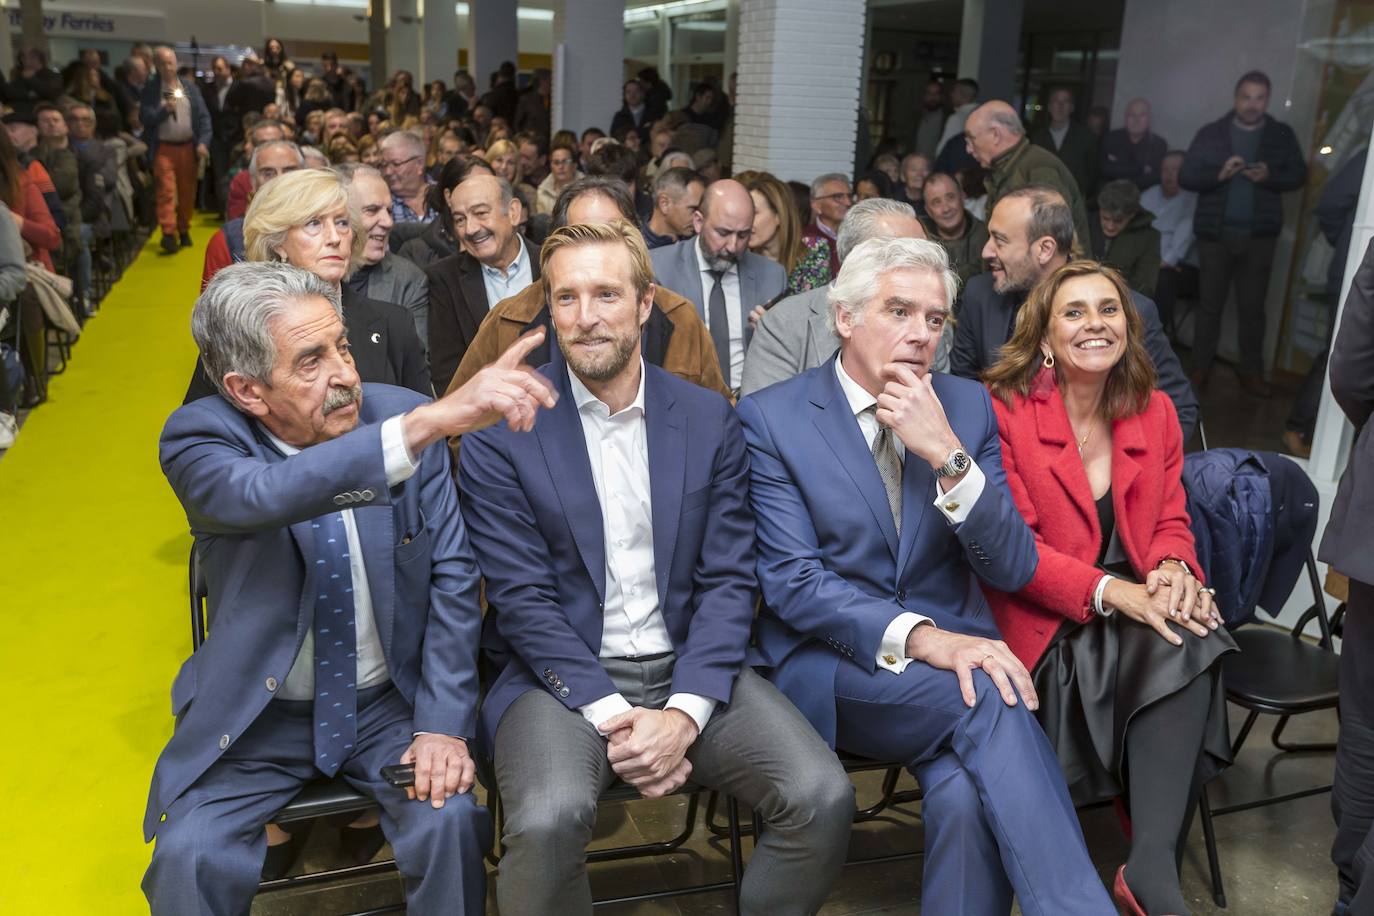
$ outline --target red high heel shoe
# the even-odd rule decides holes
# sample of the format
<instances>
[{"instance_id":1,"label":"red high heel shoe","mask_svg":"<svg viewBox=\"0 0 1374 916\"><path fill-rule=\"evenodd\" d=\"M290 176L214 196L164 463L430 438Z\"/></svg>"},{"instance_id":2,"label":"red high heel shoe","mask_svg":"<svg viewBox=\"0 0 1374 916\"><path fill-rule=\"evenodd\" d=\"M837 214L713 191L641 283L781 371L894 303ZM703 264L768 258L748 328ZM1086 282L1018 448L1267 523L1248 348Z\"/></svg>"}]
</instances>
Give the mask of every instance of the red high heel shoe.
<instances>
[{"instance_id":1,"label":"red high heel shoe","mask_svg":"<svg viewBox=\"0 0 1374 916\"><path fill-rule=\"evenodd\" d=\"M1124 876L1124 863L1116 873L1113 889L1113 896L1118 906L1128 916L1147 916L1146 912L1137 901L1126 883Z\"/></svg>"}]
</instances>

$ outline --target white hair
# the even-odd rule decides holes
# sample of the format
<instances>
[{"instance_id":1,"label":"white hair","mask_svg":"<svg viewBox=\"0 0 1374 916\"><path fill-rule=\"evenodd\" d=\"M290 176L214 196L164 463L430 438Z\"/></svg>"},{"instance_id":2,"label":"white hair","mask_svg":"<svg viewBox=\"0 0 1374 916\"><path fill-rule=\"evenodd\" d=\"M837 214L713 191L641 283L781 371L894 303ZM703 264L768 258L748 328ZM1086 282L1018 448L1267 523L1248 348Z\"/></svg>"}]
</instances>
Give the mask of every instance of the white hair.
<instances>
[{"instance_id":1,"label":"white hair","mask_svg":"<svg viewBox=\"0 0 1374 916\"><path fill-rule=\"evenodd\" d=\"M834 332L838 310L844 310L853 324L860 324L874 294L881 275L893 270L906 269L926 271L939 277L945 289L945 307L951 307L958 288L958 276L951 270L948 255L941 244L922 239L906 238L874 238L856 245L843 262L839 274L829 290L827 300L830 306L827 323Z\"/></svg>"},{"instance_id":2,"label":"white hair","mask_svg":"<svg viewBox=\"0 0 1374 916\"><path fill-rule=\"evenodd\" d=\"M841 222L835 243L838 260L842 263L853 249L863 242L873 238L881 237L883 226L882 217L887 216L917 220L914 208L909 204L888 198L877 197L858 202L851 207Z\"/></svg>"},{"instance_id":3,"label":"white hair","mask_svg":"<svg viewBox=\"0 0 1374 916\"><path fill-rule=\"evenodd\" d=\"M383 150L399 145L403 146L413 155L423 155L426 151L425 142L419 134L409 130L397 130L386 135L382 140L380 145Z\"/></svg>"},{"instance_id":4,"label":"white hair","mask_svg":"<svg viewBox=\"0 0 1374 916\"><path fill-rule=\"evenodd\" d=\"M850 182L848 176L842 173L836 172L832 172L817 176L812 182L810 188L810 196L813 200L819 198L824 187L827 183L839 181L845 184L846 188L850 188Z\"/></svg>"}]
</instances>

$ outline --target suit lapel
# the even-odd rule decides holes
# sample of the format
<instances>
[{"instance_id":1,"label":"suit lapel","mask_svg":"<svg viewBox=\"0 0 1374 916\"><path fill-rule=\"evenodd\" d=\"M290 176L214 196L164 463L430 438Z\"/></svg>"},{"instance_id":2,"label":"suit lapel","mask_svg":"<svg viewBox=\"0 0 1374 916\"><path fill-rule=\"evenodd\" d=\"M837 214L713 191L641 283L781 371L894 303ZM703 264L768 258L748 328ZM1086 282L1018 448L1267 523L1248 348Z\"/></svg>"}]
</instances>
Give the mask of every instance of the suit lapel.
<instances>
[{"instance_id":1,"label":"suit lapel","mask_svg":"<svg viewBox=\"0 0 1374 916\"><path fill-rule=\"evenodd\" d=\"M311 520L307 519L287 526L302 558L304 578L298 609L296 645L301 645L307 628L312 624L315 590L315 540ZM261 444L268 462L274 464L288 459L279 450L256 422L251 422L252 432Z\"/></svg>"},{"instance_id":2,"label":"suit lapel","mask_svg":"<svg viewBox=\"0 0 1374 916\"><path fill-rule=\"evenodd\" d=\"M686 288L678 291L692 301L703 321L707 320L707 304L702 282L700 266L697 259L696 247L697 243L695 237L680 243L680 267ZM728 367L724 368L728 376Z\"/></svg>"},{"instance_id":3,"label":"suit lapel","mask_svg":"<svg viewBox=\"0 0 1374 916\"><path fill-rule=\"evenodd\" d=\"M341 294L345 320L359 376L365 381L392 382L388 372L385 330L385 316L377 312L369 305L368 300L345 285Z\"/></svg>"},{"instance_id":4,"label":"suit lapel","mask_svg":"<svg viewBox=\"0 0 1374 916\"><path fill-rule=\"evenodd\" d=\"M814 422L824 439L851 478L878 523L895 563L898 553L898 538L884 487L873 457L836 377L832 359L815 377L812 385L811 400L816 409Z\"/></svg>"},{"instance_id":5,"label":"suit lapel","mask_svg":"<svg viewBox=\"0 0 1374 916\"><path fill-rule=\"evenodd\" d=\"M806 360L802 368L805 369L813 367L825 361L835 350L827 349L827 345L834 342L834 333L829 326L827 313L828 309L828 300L822 295L812 306L808 319L807 348L804 356Z\"/></svg>"},{"instance_id":6,"label":"suit lapel","mask_svg":"<svg viewBox=\"0 0 1374 916\"><path fill-rule=\"evenodd\" d=\"M674 399L661 380L645 366L645 418L651 491L651 508L656 579L660 607L666 607L666 592L681 518L680 509L684 494L687 429L686 418L676 409Z\"/></svg>"},{"instance_id":7,"label":"suit lapel","mask_svg":"<svg viewBox=\"0 0 1374 916\"><path fill-rule=\"evenodd\" d=\"M904 570L912 555L913 549L924 521L935 498L935 490L938 484L934 473L926 462L907 452L903 465L902 490L902 527L900 537L897 570Z\"/></svg>"},{"instance_id":8,"label":"suit lapel","mask_svg":"<svg viewBox=\"0 0 1374 916\"><path fill-rule=\"evenodd\" d=\"M473 334L487 314L492 303L488 303L485 285L482 278L480 263L470 255L464 254L460 261L459 286L462 296L462 301L467 310L467 315Z\"/></svg>"},{"instance_id":9,"label":"suit lapel","mask_svg":"<svg viewBox=\"0 0 1374 916\"><path fill-rule=\"evenodd\" d=\"M758 279L753 268L753 254L746 252L741 256L739 265L741 326L743 330L745 348L747 348L752 336L752 327L748 319L751 311L756 305L763 304L758 292Z\"/></svg>"},{"instance_id":10,"label":"suit lapel","mask_svg":"<svg viewBox=\"0 0 1374 916\"><path fill-rule=\"evenodd\" d=\"M578 410L569 385L566 365L559 350L554 347L552 359L543 371L559 392L559 400L554 409L542 412L534 430L566 519L585 566L601 600L605 599L605 573L604 526Z\"/></svg>"}]
</instances>

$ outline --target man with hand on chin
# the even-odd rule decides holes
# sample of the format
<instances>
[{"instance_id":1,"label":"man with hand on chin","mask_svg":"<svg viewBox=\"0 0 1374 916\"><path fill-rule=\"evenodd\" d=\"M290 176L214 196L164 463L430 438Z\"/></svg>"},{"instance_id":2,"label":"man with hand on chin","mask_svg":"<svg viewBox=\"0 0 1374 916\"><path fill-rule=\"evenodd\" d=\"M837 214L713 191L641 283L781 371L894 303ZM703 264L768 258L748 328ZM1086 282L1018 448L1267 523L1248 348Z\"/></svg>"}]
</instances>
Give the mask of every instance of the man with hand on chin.
<instances>
[{"instance_id":1,"label":"man with hand on chin","mask_svg":"<svg viewBox=\"0 0 1374 916\"><path fill-rule=\"evenodd\" d=\"M490 845L490 818L469 793L475 771L467 743L475 735L478 694L476 652L481 619L477 572L452 484L445 439L505 419L512 429L528 431L539 409L552 407L558 395L520 361L543 337L543 331L525 337L458 391L432 402L408 389L361 382L353 362L336 286L301 268L270 262L226 266L209 284L192 311L192 332L218 394L182 406L169 419L160 440L160 464L187 515L214 615L205 641L177 674L171 692L176 728L155 769L144 824L145 839L158 838L143 886L153 914L247 912L257 888L267 846L263 826L304 787L321 776L341 776L380 805L382 831L393 847L411 912L482 914L486 905L483 854ZM382 778L383 765L414 764L414 787L403 791Z\"/></svg>"},{"instance_id":2,"label":"man with hand on chin","mask_svg":"<svg viewBox=\"0 0 1374 916\"><path fill-rule=\"evenodd\" d=\"M1103 914L1113 908L1090 860L1052 748L1032 713L1038 702L1028 671L1001 641L979 583L1014 591L1031 578L1037 565L1036 542L1007 493L996 420L987 393L979 383L929 371L958 285L942 246L918 238L868 240L850 251L829 293L840 352L824 364L744 398L738 406L750 452L751 497L757 522L758 572L765 605L757 623L754 658L832 746L863 757L904 762L924 789L925 854L922 912L1010 913L1014 892L1025 914Z\"/></svg>"},{"instance_id":3,"label":"man with hand on chin","mask_svg":"<svg viewBox=\"0 0 1374 916\"><path fill-rule=\"evenodd\" d=\"M485 578L488 609L483 644L499 672L483 702L480 726L502 797L505 848L497 884L499 909L506 916L592 913L584 850L593 835L598 795L618 777L651 798L668 794L687 780L728 793L760 814L766 825L742 882L739 911L745 914L809 914L818 911L843 863L855 805L852 784L816 734L773 686L744 665L754 611L754 522L748 506L748 460L738 420L725 397L644 363L640 331L651 312L655 287L649 253L632 221L567 224L550 235L541 249L541 281L559 346L541 373L560 395L558 407L541 415L531 443L503 426L464 436L459 460L463 510Z\"/></svg>"},{"instance_id":4,"label":"man with hand on chin","mask_svg":"<svg viewBox=\"0 0 1374 916\"><path fill-rule=\"evenodd\" d=\"M427 348L429 296L427 279L423 271L408 260L393 253L388 245L393 223L390 191L382 174L372 167L358 163L345 163L336 167L348 190L350 207L360 215L360 230L366 239L359 266L346 281L355 291L370 299L403 306L411 313L420 342Z\"/></svg>"}]
</instances>

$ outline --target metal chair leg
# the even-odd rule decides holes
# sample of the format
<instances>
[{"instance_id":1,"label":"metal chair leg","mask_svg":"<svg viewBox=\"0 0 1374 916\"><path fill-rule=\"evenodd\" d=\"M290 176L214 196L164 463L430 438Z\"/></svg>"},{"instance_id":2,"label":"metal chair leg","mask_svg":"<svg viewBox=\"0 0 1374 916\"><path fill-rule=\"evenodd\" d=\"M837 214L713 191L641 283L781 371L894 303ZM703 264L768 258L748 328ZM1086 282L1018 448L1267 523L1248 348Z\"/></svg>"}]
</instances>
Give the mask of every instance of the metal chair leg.
<instances>
[{"instance_id":1,"label":"metal chair leg","mask_svg":"<svg viewBox=\"0 0 1374 916\"><path fill-rule=\"evenodd\" d=\"M1199 806L1208 860L1214 901L1218 907L1223 909L1227 906L1220 867L1212 814L1206 789L1204 786L1199 797Z\"/></svg>"},{"instance_id":2,"label":"metal chair leg","mask_svg":"<svg viewBox=\"0 0 1374 916\"><path fill-rule=\"evenodd\" d=\"M1336 750L1336 744L1332 742L1305 743L1301 742L1285 742L1280 739L1283 731L1291 716L1285 715L1279 718L1272 732L1271 741L1274 746L1281 751L1288 752L1330 752Z\"/></svg>"},{"instance_id":3,"label":"metal chair leg","mask_svg":"<svg viewBox=\"0 0 1374 916\"><path fill-rule=\"evenodd\" d=\"M732 890L736 913L740 911L740 893L743 876L744 867L740 821L739 803L732 795L727 801L730 827L730 849L733 873L733 883Z\"/></svg>"}]
</instances>

